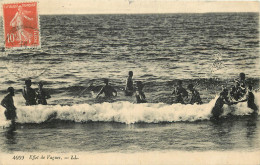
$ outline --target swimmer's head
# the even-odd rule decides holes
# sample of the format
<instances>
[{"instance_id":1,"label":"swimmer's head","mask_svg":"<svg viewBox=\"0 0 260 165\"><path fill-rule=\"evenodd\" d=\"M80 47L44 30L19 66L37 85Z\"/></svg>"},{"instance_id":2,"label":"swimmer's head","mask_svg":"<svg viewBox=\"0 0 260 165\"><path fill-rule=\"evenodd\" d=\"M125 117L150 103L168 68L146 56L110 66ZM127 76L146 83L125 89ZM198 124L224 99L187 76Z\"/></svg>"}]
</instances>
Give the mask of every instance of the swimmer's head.
<instances>
[{"instance_id":1,"label":"swimmer's head","mask_svg":"<svg viewBox=\"0 0 260 165\"><path fill-rule=\"evenodd\" d=\"M38 85L39 87L43 87L43 83L41 82L39 82Z\"/></svg>"},{"instance_id":2,"label":"swimmer's head","mask_svg":"<svg viewBox=\"0 0 260 165\"><path fill-rule=\"evenodd\" d=\"M252 85L249 85L248 88L251 92L253 88Z\"/></svg>"},{"instance_id":3,"label":"swimmer's head","mask_svg":"<svg viewBox=\"0 0 260 165\"><path fill-rule=\"evenodd\" d=\"M180 86L182 85L182 80L178 80L177 84Z\"/></svg>"},{"instance_id":4,"label":"swimmer's head","mask_svg":"<svg viewBox=\"0 0 260 165\"><path fill-rule=\"evenodd\" d=\"M25 85L28 87L32 86L31 85L31 81L32 80L29 79L25 80Z\"/></svg>"},{"instance_id":5,"label":"swimmer's head","mask_svg":"<svg viewBox=\"0 0 260 165\"><path fill-rule=\"evenodd\" d=\"M104 82L107 86L109 81L108 79L104 79Z\"/></svg>"},{"instance_id":6,"label":"swimmer's head","mask_svg":"<svg viewBox=\"0 0 260 165\"><path fill-rule=\"evenodd\" d=\"M245 80L245 72L244 74L243 72L239 74L240 80Z\"/></svg>"},{"instance_id":7,"label":"swimmer's head","mask_svg":"<svg viewBox=\"0 0 260 165\"><path fill-rule=\"evenodd\" d=\"M7 91L13 96L14 96L14 88L12 87L8 87Z\"/></svg>"},{"instance_id":8,"label":"swimmer's head","mask_svg":"<svg viewBox=\"0 0 260 165\"><path fill-rule=\"evenodd\" d=\"M194 85L192 84L190 84L186 87L190 90L193 89Z\"/></svg>"},{"instance_id":9,"label":"swimmer's head","mask_svg":"<svg viewBox=\"0 0 260 165\"><path fill-rule=\"evenodd\" d=\"M132 77L133 75L133 71L129 71L129 76Z\"/></svg>"}]
</instances>

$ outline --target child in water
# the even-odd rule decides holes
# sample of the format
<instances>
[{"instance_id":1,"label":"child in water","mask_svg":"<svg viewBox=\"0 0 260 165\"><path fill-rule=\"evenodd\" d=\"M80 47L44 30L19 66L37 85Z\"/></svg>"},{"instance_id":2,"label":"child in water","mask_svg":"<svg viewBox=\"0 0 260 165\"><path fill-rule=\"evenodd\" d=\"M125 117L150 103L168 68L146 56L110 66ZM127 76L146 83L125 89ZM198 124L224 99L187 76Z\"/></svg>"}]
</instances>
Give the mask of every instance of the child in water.
<instances>
[{"instance_id":1,"label":"child in water","mask_svg":"<svg viewBox=\"0 0 260 165\"><path fill-rule=\"evenodd\" d=\"M144 92L142 90L144 86L141 81L137 81L137 86L136 97L137 103L146 103L147 102L146 99Z\"/></svg>"},{"instance_id":2,"label":"child in water","mask_svg":"<svg viewBox=\"0 0 260 165\"><path fill-rule=\"evenodd\" d=\"M15 95L14 92L14 88L12 87L10 87L6 90L9 92L4 98L1 102L1 105L5 108L6 108L5 112L4 113L6 117L7 120L11 120L12 124L16 123L15 122L16 116L17 118L16 113L16 107L14 105L13 96Z\"/></svg>"},{"instance_id":3,"label":"child in water","mask_svg":"<svg viewBox=\"0 0 260 165\"><path fill-rule=\"evenodd\" d=\"M44 83L40 82L38 84L38 90L36 92L36 97L38 104L47 105L47 103L46 99L52 98L51 97L48 92L46 92L43 88L43 84Z\"/></svg>"},{"instance_id":4,"label":"child in water","mask_svg":"<svg viewBox=\"0 0 260 165\"><path fill-rule=\"evenodd\" d=\"M191 95L190 104L202 104L202 103L199 92L196 90L194 88L193 84L189 84L187 88L191 91Z\"/></svg>"}]
</instances>

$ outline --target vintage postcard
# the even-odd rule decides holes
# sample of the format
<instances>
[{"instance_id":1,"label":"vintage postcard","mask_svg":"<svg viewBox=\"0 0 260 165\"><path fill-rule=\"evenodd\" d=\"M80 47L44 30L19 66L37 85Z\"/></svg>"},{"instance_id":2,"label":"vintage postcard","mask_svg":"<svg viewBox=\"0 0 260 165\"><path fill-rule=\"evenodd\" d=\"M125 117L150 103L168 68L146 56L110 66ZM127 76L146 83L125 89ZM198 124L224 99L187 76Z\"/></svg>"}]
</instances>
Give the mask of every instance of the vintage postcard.
<instances>
[{"instance_id":1,"label":"vintage postcard","mask_svg":"<svg viewBox=\"0 0 260 165\"><path fill-rule=\"evenodd\" d=\"M24 0L0 0L0 73L0 165L27 164L124 164L128 165L203 164L217 165L222 164L260 164L260 132L259 109L260 103L259 80L260 75L259 44L259 1L188 1L166 0L47 0L28 1Z\"/></svg>"}]
</instances>

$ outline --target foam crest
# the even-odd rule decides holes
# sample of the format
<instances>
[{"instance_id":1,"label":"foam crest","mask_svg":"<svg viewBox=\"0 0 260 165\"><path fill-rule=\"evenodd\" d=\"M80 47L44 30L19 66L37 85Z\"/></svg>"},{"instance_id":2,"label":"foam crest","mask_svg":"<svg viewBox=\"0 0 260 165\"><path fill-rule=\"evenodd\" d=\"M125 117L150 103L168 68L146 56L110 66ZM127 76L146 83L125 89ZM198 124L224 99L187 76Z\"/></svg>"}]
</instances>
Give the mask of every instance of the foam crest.
<instances>
[{"instance_id":1,"label":"foam crest","mask_svg":"<svg viewBox=\"0 0 260 165\"><path fill-rule=\"evenodd\" d=\"M91 121L96 122L117 122L129 124L140 122L150 123L171 122L186 121L191 122L199 120L209 120L211 116L211 111L215 103L218 96L217 96L212 100L209 103L201 105L190 105L174 104L170 105L162 103L154 103L136 104L128 102L120 101L122 102L95 104L92 105L88 104L78 104L70 106L52 105L47 105L25 106L19 105L17 108L17 123L40 123L48 121L52 119L65 120L63 121L85 122ZM243 102L232 106L224 105L224 112L222 116L225 116L229 114L236 115L247 115L253 112L250 108L247 107L247 103ZM8 125L9 122L5 121L4 114L4 109L2 106L0 109L1 114L0 119L1 120L0 125L3 126ZM259 108L259 102L260 94L255 92L256 102Z\"/></svg>"}]
</instances>

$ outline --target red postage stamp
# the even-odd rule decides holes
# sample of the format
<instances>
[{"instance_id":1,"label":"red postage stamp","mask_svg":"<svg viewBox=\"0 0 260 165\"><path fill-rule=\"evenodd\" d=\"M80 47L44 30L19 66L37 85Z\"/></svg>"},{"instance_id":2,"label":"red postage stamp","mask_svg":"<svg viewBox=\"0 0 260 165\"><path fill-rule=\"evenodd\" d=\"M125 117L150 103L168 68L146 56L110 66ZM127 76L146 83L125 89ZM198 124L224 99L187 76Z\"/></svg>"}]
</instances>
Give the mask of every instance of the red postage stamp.
<instances>
[{"instance_id":1,"label":"red postage stamp","mask_svg":"<svg viewBox=\"0 0 260 165\"><path fill-rule=\"evenodd\" d=\"M3 19L4 23L5 43L5 48L35 48L40 47L40 39L39 22L39 18L37 6L37 2L22 2L20 3L3 4Z\"/></svg>"}]
</instances>

